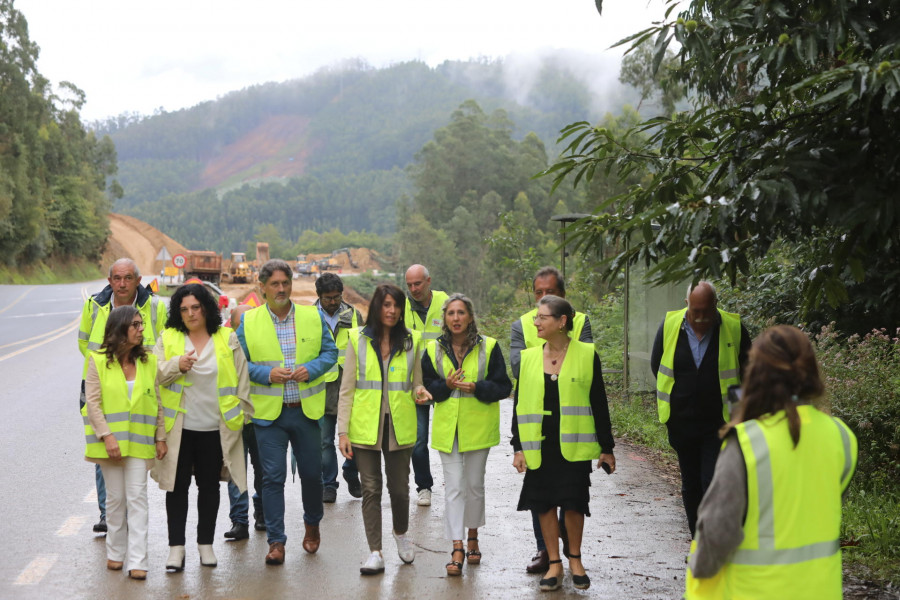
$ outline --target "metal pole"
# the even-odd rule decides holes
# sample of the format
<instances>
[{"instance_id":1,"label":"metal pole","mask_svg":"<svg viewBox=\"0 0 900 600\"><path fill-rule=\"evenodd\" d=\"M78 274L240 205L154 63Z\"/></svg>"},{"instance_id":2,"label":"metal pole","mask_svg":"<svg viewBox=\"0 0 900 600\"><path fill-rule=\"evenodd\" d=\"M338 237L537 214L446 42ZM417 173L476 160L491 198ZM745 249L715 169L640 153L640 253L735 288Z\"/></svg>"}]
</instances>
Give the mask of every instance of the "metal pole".
<instances>
[{"instance_id":1,"label":"metal pole","mask_svg":"<svg viewBox=\"0 0 900 600\"><path fill-rule=\"evenodd\" d=\"M561 270L564 283L566 280L566 269L565 265L566 253L566 235L565 231L566 223L561 223L562 229L561 228L562 239L561 262Z\"/></svg>"}]
</instances>

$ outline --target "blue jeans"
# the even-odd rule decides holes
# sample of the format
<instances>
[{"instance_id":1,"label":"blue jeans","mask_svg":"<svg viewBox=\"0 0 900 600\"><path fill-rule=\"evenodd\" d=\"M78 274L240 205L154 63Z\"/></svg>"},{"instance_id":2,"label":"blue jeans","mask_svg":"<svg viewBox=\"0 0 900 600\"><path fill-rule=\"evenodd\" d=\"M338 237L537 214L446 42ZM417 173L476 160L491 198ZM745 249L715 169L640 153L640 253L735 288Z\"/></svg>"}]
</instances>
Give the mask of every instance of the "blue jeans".
<instances>
[{"instance_id":1,"label":"blue jeans","mask_svg":"<svg viewBox=\"0 0 900 600\"><path fill-rule=\"evenodd\" d=\"M106 516L106 490L105 481L99 464L95 464L95 484L97 492L98 506L100 513L100 517L105 520ZM79 411L83 408L86 402L85 393L85 381L82 379L79 402Z\"/></svg>"},{"instance_id":2,"label":"blue jeans","mask_svg":"<svg viewBox=\"0 0 900 600\"><path fill-rule=\"evenodd\" d=\"M265 513L268 543L286 543L284 520L285 507L284 490L287 468L286 454L289 442L295 458L301 482L301 494L304 511L303 520L307 525L318 525L324 514L322 495L321 432L318 421L307 418L299 407L284 407L279 417L266 426L254 424L263 476L263 505Z\"/></svg>"},{"instance_id":3,"label":"blue jeans","mask_svg":"<svg viewBox=\"0 0 900 600\"><path fill-rule=\"evenodd\" d=\"M417 436L412 455L412 464L417 492L423 489L430 490L433 486L433 480L430 468L430 463L428 445L429 429L430 405L416 405L417 415Z\"/></svg>"},{"instance_id":4,"label":"blue jeans","mask_svg":"<svg viewBox=\"0 0 900 600\"><path fill-rule=\"evenodd\" d=\"M264 521L264 513L262 509L262 468L260 463L254 428L253 424L245 424L242 434L245 464L249 453L250 461L254 470L253 486L254 492L253 497L254 515L259 515L259 520ZM228 493L230 504L229 519L235 524L249 525L249 496L248 491L241 493L233 481L228 482Z\"/></svg>"},{"instance_id":5,"label":"blue jeans","mask_svg":"<svg viewBox=\"0 0 900 600\"><path fill-rule=\"evenodd\" d=\"M322 482L324 487L338 488L337 474L338 470L337 465L338 459L334 442L337 416L326 414L319 421L322 434L321 450L322 454ZM345 459L342 468L344 479L358 479L358 472L354 459Z\"/></svg>"}]
</instances>

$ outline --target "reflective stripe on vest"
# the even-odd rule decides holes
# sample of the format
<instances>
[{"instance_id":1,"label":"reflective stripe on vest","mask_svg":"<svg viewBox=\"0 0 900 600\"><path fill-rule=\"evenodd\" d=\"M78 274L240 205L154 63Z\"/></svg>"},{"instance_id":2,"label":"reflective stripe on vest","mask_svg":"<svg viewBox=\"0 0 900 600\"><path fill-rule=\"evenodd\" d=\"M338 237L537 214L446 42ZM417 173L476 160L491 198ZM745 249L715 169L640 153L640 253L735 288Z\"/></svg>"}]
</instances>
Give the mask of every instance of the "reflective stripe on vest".
<instances>
[{"instance_id":1,"label":"reflective stripe on vest","mask_svg":"<svg viewBox=\"0 0 900 600\"><path fill-rule=\"evenodd\" d=\"M743 540L729 561L712 580L695 580L688 571L687 598L769 598L779 597L802 598L842 598L840 544L841 496L856 465L856 439L843 422L808 406L798 406L801 424L800 441L794 448L784 411L739 424L735 428L747 471L748 501ZM704 590L722 590L726 593L714 596ZM697 543L704 543L702 534Z\"/></svg>"},{"instance_id":2,"label":"reflective stripe on vest","mask_svg":"<svg viewBox=\"0 0 900 600\"><path fill-rule=\"evenodd\" d=\"M569 461L591 460L600 456L601 450L596 437L596 431L590 403L590 392L593 376L594 348L591 344L571 340L558 377L560 404L560 446L563 457ZM542 346L523 350L519 381L519 394L516 412L520 440L528 468L537 469L541 465L542 419L550 412L543 410L544 386L543 353Z\"/></svg>"},{"instance_id":3,"label":"reflective stripe on vest","mask_svg":"<svg viewBox=\"0 0 900 600\"><path fill-rule=\"evenodd\" d=\"M406 298L405 307L405 323L408 329L419 332L423 341L434 339L440 336L442 328L442 310L444 302L449 298L445 292L432 290L432 299L426 314L426 319L424 323L417 312L413 311L408 297Z\"/></svg>"},{"instance_id":4,"label":"reflective stripe on vest","mask_svg":"<svg viewBox=\"0 0 900 600\"><path fill-rule=\"evenodd\" d=\"M117 360L108 367L105 354L95 352L90 354L96 365L100 384L101 408L110 431L116 439L122 456L149 459L155 457L155 437L159 406L155 388L157 361L154 355L148 355L146 362L137 361L132 394L128 394L128 384ZM89 458L109 458L104 441L97 438L88 418L86 404L82 409L86 448L85 456Z\"/></svg>"},{"instance_id":5,"label":"reflective stripe on vest","mask_svg":"<svg viewBox=\"0 0 900 600\"><path fill-rule=\"evenodd\" d=\"M263 305L244 313L244 332L250 361L258 365L280 367L284 365L284 358L271 315L267 306ZM322 321L317 306L303 306L294 304L295 346L295 365L306 363L319 356L322 346ZM274 421L281 413L283 407L284 385L277 382L267 385L251 383L250 390L255 419ZM325 375L311 381L298 383L299 394L304 415L310 419L317 420L324 415L325 403Z\"/></svg>"},{"instance_id":6,"label":"reflective stripe on vest","mask_svg":"<svg viewBox=\"0 0 900 600\"><path fill-rule=\"evenodd\" d=\"M351 443L370 446L377 442L382 403L382 373L379 360L369 338L359 329L352 331L349 340L349 347L356 357L356 389L351 410L348 436ZM420 357L421 339L417 332L412 332L412 348L408 351L401 351L393 355L388 366L388 380L385 384L395 436L398 444L407 445L416 442L417 415L415 403L412 394L412 382L416 360Z\"/></svg>"},{"instance_id":7,"label":"reflective stripe on vest","mask_svg":"<svg viewBox=\"0 0 900 600\"><path fill-rule=\"evenodd\" d=\"M452 451L454 438L458 437L458 451L463 452L491 447L500 444L500 407L498 402L485 403L478 400L473 393L467 393L455 388L447 400L435 403L432 421L432 448L447 453ZM496 339L483 336L464 358L461 366L464 372L464 381L478 382L486 379L488 361L491 353L496 345ZM437 340L429 340L426 345L431 362L440 378L446 381L448 373L454 372L453 363L443 347Z\"/></svg>"},{"instance_id":8,"label":"reflective stripe on vest","mask_svg":"<svg viewBox=\"0 0 900 600\"><path fill-rule=\"evenodd\" d=\"M738 362L741 338L741 327L739 315L717 309L721 320L719 328L718 364L720 391L722 399L723 420L728 421L730 417L727 399L728 386L740 383ZM657 375L657 400L658 418L661 423L666 423L670 415L670 396L675 384L674 361L675 350L687 308L681 310L668 312L665 318L663 328L663 351Z\"/></svg>"},{"instance_id":9,"label":"reflective stripe on vest","mask_svg":"<svg viewBox=\"0 0 900 600\"><path fill-rule=\"evenodd\" d=\"M228 341L232 332L229 328L220 328L217 332L211 336L214 346L217 371L216 382L219 408L227 428L233 431L241 430L244 418L237 392L238 379L232 351L228 345ZM182 398L186 380L186 374L182 374L175 382L161 388L160 394L163 405L167 433L174 425L178 412L188 412L182 405ZM161 334L163 341L166 360L186 354L186 337L184 333L172 328L167 328Z\"/></svg>"}]
</instances>

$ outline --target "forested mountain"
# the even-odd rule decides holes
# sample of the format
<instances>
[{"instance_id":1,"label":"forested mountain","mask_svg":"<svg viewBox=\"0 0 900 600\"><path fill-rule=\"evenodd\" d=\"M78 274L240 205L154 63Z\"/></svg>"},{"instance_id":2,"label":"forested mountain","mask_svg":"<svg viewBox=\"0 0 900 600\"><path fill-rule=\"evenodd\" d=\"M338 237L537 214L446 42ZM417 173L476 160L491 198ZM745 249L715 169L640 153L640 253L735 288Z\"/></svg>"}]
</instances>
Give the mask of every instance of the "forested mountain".
<instances>
[{"instance_id":1,"label":"forested mountain","mask_svg":"<svg viewBox=\"0 0 900 600\"><path fill-rule=\"evenodd\" d=\"M116 173L116 152L109 138L100 139L82 126L78 112L84 102L84 93L72 84L64 81L54 92L48 80L37 71L38 46L29 38L27 21L9 0L0 0L0 263L13 268L32 265L49 257L60 259L79 258L98 259L107 237L110 196L116 196L120 190L113 177Z\"/></svg>"},{"instance_id":2,"label":"forested mountain","mask_svg":"<svg viewBox=\"0 0 900 600\"><path fill-rule=\"evenodd\" d=\"M188 109L151 116L124 115L94 124L97 132L111 135L119 155L119 178L125 191L115 210L146 220L191 247L227 251L245 248L263 226L273 225L283 239L293 242L306 230L365 231L388 235L397 229L396 204L414 193L406 168L463 103L472 99L486 115L500 110L511 141L532 138L556 156L555 143L559 129L577 118L597 118L635 95L616 83L599 95L597 78L585 78L584 58L556 55L527 65L485 60L443 63L434 69L420 62L408 62L377 70L360 61L352 61L299 80L254 86ZM535 162L526 179L547 165ZM613 82L618 66L607 65Z\"/></svg>"}]
</instances>

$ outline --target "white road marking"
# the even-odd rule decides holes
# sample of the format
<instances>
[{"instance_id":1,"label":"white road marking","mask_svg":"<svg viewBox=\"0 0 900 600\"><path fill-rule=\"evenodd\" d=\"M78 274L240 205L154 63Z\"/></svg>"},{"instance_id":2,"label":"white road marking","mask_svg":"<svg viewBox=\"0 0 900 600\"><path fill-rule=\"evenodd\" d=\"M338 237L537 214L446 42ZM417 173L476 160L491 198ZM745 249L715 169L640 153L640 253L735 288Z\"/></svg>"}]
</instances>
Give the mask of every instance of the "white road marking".
<instances>
[{"instance_id":1,"label":"white road marking","mask_svg":"<svg viewBox=\"0 0 900 600\"><path fill-rule=\"evenodd\" d=\"M28 318L50 316L61 315L76 314L80 314L81 310L69 310L71 311L53 312L47 312L27 314L15 315L10 315L5 318L11 319L16 318Z\"/></svg>"},{"instance_id":2,"label":"white road marking","mask_svg":"<svg viewBox=\"0 0 900 600\"><path fill-rule=\"evenodd\" d=\"M18 576L14 583L16 585L31 585L38 584L54 565L58 559L59 555L55 554L42 554L35 557Z\"/></svg>"},{"instance_id":3,"label":"white road marking","mask_svg":"<svg viewBox=\"0 0 900 600\"><path fill-rule=\"evenodd\" d=\"M85 497L83 501L85 503L97 503L98 500L97 495L96 486L90 490L90 491Z\"/></svg>"},{"instance_id":4,"label":"white road marking","mask_svg":"<svg viewBox=\"0 0 900 600\"><path fill-rule=\"evenodd\" d=\"M79 531L88 518L84 516L70 516L56 533L57 536L64 537L74 535Z\"/></svg>"},{"instance_id":5,"label":"white road marking","mask_svg":"<svg viewBox=\"0 0 900 600\"><path fill-rule=\"evenodd\" d=\"M71 322L57 329L47 332L28 338L12 342L2 345L0 345L0 349L21 344L43 338L57 333L71 327Z\"/></svg>"}]
</instances>

